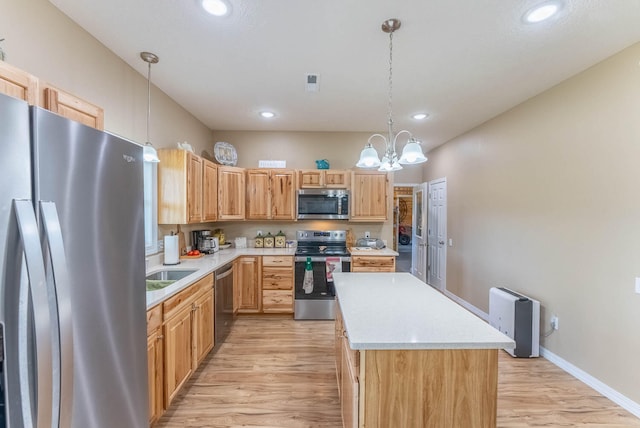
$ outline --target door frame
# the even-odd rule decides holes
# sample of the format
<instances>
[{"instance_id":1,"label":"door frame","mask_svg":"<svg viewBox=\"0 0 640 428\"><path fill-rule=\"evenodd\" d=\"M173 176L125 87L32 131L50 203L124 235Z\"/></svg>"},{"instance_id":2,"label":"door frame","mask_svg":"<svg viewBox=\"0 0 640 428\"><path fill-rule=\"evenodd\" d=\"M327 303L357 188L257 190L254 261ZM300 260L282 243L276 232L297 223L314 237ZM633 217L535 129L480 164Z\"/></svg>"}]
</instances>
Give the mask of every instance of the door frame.
<instances>
[{"instance_id":1,"label":"door frame","mask_svg":"<svg viewBox=\"0 0 640 428\"><path fill-rule=\"evenodd\" d=\"M428 229L427 219L427 204L426 200L428 197L428 183L424 182L413 187L412 222L412 257L411 274L415 276L423 282L427 283L427 254L425 250L421 250L421 248L426 249L425 241L428 242L424 232ZM417 215L418 199L418 192L422 192L421 204L420 206L421 216ZM416 270L419 264L418 259L423 262L423 268L420 272ZM417 230L421 230L421 235L417 235ZM421 221L420 225L417 224Z\"/></svg>"},{"instance_id":2,"label":"door frame","mask_svg":"<svg viewBox=\"0 0 640 428\"><path fill-rule=\"evenodd\" d=\"M444 206L443 219L439 219L440 221L444 220L444 242L442 255L444 259L443 264L442 275L441 273L442 282L439 287L434 286L437 289L444 293L446 290L447 252L448 242L447 219L448 206L447 183L446 177L441 177L428 182L427 189L427 228L430 232L432 215L432 200L431 196L432 192L432 187L437 184L444 183L445 202ZM431 254L430 256L431 247L427 244L427 265L426 282L431 286L430 281L431 271L430 266ZM430 233L428 233L428 240L430 237Z\"/></svg>"}]
</instances>

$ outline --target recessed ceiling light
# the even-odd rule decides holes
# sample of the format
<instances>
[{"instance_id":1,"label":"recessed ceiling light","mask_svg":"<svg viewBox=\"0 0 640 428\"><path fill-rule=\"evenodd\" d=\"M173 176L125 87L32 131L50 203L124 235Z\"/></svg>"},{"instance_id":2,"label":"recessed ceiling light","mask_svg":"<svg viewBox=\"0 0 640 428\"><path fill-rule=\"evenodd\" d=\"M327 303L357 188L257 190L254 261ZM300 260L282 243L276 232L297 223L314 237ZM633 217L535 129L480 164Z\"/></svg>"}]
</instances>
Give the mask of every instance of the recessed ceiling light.
<instances>
[{"instance_id":1,"label":"recessed ceiling light","mask_svg":"<svg viewBox=\"0 0 640 428\"><path fill-rule=\"evenodd\" d=\"M413 115L412 114L412 118L418 120L422 120L428 117L428 114L424 113L417 113Z\"/></svg>"},{"instance_id":2,"label":"recessed ceiling light","mask_svg":"<svg viewBox=\"0 0 640 428\"><path fill-rule=\"evenodd\" d=\"M202 0L201 3L202 6L205 11L215 16L224 16L230 13L230 5L224 0Z\"/></svg>"},{"instance_id":3,"label":"recessed ceiling light","mask_svg":"<svg viewBox=\"0 0 640 428\"><path fill-rule=\"evenodd\" d=\"M262 111L261 113L260 111L260 116L264 118L271 118L275 117L275 113L274 113L270 111Z\"/></svg>"},{"instance_id":4,"label":"recessed ceiling light","mask_svg":"<svg viewBox=\"0 0 640 428\"><path fill-rule=\"evenodd\" d=\"M524 14L523 18L524 22L529 23L538 23L546 20L558 13L561 8L561 3L558 1L550 1L539 4L530 9Z\"/></svg>"}]
</instances>

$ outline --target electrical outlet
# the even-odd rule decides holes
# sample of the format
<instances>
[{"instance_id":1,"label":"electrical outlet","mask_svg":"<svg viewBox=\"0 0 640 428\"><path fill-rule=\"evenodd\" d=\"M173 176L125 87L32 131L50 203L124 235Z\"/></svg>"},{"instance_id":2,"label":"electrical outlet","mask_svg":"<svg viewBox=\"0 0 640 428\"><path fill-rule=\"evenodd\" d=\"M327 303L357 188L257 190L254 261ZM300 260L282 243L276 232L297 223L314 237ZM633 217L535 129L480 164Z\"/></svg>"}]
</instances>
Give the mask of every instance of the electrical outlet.
<instances>
[{"instance_id":1,"label":"electrical outlet","mask_svg":"<svg viewBox=\"0 0 640 428\"><path fill-rule=\"evenodd\" d=\"M371 231L365 231L364 236L365 238L369 238L371 237L370 232Z\"/></svg>"},{"instance_id":2,"label":"electrical outlet","mask_svg":"<svg viewBox=\"0 0 640 428\"><path fill-rule=\"evenodd\" d=\"M551 326L553 329L554 330L558 330L559 328L559 318L555 315L553 315L550 320Z\"/></svg>"}]
</instances>

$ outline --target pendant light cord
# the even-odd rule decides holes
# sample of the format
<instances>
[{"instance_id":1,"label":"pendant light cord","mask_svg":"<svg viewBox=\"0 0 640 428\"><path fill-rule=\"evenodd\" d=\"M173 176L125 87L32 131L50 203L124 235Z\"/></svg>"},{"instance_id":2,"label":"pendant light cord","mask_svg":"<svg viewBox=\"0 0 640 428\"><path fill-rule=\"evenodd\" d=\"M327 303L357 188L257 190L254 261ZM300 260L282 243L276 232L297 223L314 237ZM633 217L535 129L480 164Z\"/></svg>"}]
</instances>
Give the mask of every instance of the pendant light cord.
<instances>
[{"instance_id":1,"label":"pendant light cord","mask_svg":"<svg viewBox=\"0 0 640 428\"><path fill-rule=\"evenodd\" d=\"M151 62L148 62L148 100L147 117L147 121L146 134L147 138L146 141L150 143L149 133L150 135L150 113L151 109L150 104L150 84L151 66Z\"/></svg>"}]
</instances>

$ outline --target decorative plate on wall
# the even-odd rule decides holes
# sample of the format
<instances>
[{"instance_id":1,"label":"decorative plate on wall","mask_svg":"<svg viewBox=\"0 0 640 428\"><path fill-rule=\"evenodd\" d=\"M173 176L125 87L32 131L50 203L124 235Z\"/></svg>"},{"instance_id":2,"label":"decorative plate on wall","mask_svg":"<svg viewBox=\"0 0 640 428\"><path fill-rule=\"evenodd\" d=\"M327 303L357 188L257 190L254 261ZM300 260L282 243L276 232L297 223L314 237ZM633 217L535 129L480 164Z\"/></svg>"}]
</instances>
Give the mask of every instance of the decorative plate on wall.
<instances>
[{"instance_id":1,"label":"decorative plate on wall","mask_svg":"<svg viewBox=\"0 0 640 428\"><path fill-rule=\"evenodd\" d=\"M214 152L215 158L220 164L224 165L235 166L237 163L237 153L235 147L229 143L225 142L217 142L214 146Z\"/></svg>"}]
</instances>

